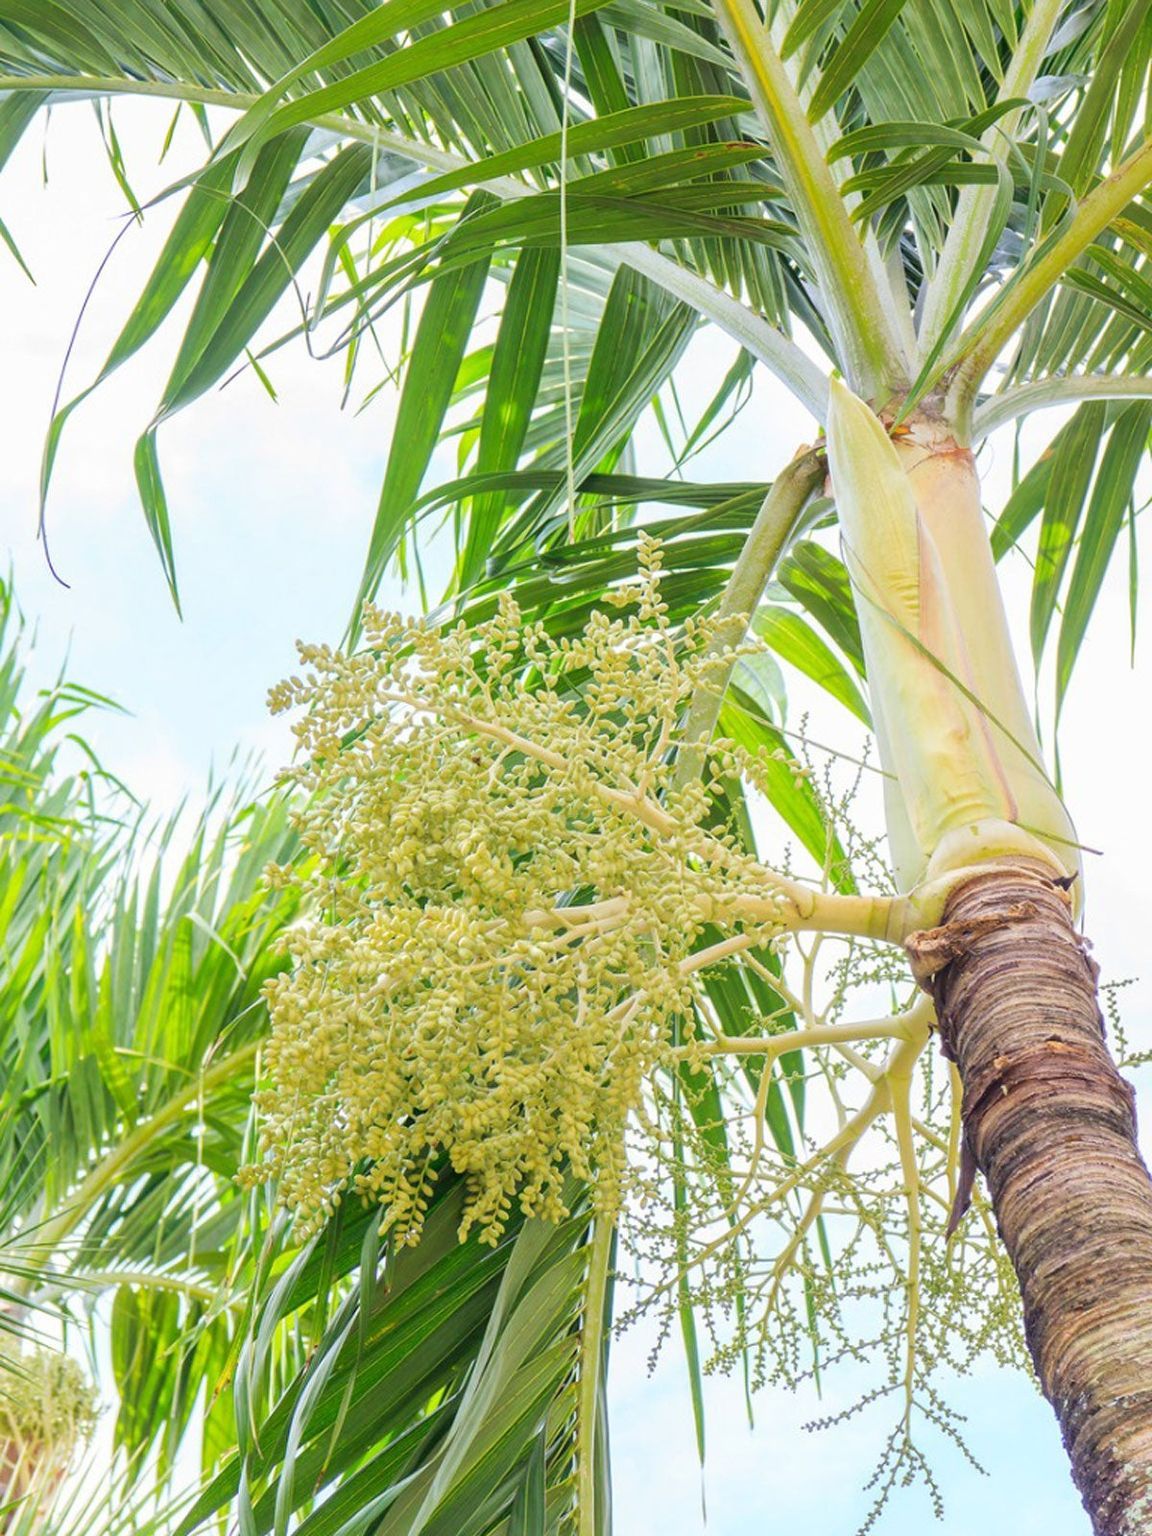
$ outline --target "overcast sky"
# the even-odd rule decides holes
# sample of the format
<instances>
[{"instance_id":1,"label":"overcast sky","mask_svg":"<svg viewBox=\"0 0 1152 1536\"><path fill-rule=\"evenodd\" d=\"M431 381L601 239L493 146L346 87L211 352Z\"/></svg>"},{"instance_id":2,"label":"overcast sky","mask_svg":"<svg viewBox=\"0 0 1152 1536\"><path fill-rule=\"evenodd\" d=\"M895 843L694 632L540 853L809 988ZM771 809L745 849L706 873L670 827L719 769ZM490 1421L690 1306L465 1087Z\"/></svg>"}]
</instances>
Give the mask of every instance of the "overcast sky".
<instances>
[{"instance_id":1,"label":"overcast sky","mask_svg":"<svg viewBox=\"0 0 1152 1536\"><path fill-rule=\"evenodd\" d=\"M60 362L88 283L118 227L123 200L107 167L89 107L56 110L47 139L48 187L41 185L43 134L31 132L0 181L0 212L37 277L35 288L0 251L4 347L0 519L21 606L37 628L37 674L45 678L65 661L73 677L118 699L128 713L93 718L86 731L109 768L162 809L194 796L235 751L284 756L285 728L265 715L264 692L293 665L294 639L338 640L354 593L391 430L395 399L384 391L361 416L339 411L340 365L311 363L296 349L271 361L278 404L248 375L198 403L160 434L186 618L177 620L135 498L131 447L159 399L176 331L136 360L77 413L64 440L48 518L53 557L67 588L52 579L34 533L39 454ZM1115 570L1065 714L1062 739L1066 790L1084 842L1104 852L1088 861L1089 925L1107 979L1140 978L1124 995L1127 1025L1139 1044L1151 1045L1146 931L1152 902L1144 889L1152 848L1145 812L1149 756L1148 657L1142 637L1135 672L1128 669L1126 571ZM764 1393L750 1434L737 1384L722 1380L708 1385L707 1529L718 1536L797 1530L851 1536L868 1505L862 1489L889 1424L887 1407L823 1435L805 1434L802 1422L849 1405L865 1381L834 1378L823 1403ZM969 1441L993 1477L977 1477L946 1445L936 1458L948 1504L941 1532L1004 1536L1042 1531L1077 1536L1089 1529L1070 1484L1050 1412L1023 1378L988 1372L958 1385L951 1399L969 1415ZM619 1536L695 1536L702 1530L700 1481L682 1363L672 1342L652 1378L645 1367L652 1340L640 1329L615 1346L612 1432ZM701 478L768 478L812 432L811 423L776 386L764 380L737 429L695 469ZM65 394L88 382L130 306L168 222L161 213L123 242L82 327ZM151 103L117 108L117 127L143 194L154 191L192 165L200 144L191 130L179 135L163 171L155 167L170 113ZM686 388L700 405L733 360L732 345L705 334L696 340ZM898 1497L880 1528L891 1536L919 1534L931 1514L923 1494ZM1005 438L984 455L992 506L1003 495L1011 444ZM640 431L641 456L660 461L654 432ZM1027 590L1021 561L1007 576L1014 595ZM384 601L411 608L417 597L390 587Z\"/></svg>"}]
</instances>

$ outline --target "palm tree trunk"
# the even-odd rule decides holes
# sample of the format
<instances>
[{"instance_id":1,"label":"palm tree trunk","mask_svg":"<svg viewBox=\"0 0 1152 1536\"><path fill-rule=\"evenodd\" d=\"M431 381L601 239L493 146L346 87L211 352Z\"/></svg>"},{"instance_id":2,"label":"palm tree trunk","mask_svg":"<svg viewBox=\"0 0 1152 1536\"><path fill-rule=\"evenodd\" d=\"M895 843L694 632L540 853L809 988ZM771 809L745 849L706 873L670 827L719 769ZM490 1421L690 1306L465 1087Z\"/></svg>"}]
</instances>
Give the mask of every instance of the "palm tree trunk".
<instances>
[{"instance_id":1,"label":"palm tree trunk","mask_svg":"<svg viewBox=\"0 0 1152 1536\"><path fill-rule=\"evenodd\" d=\"M1152 1181L1137 1149L1134 1094L1109 1056L1097 999L1096 967L1073 926L1069 897L1049 867L1023 860L994 864L955 890L939 928L910 936L912 965L936 999L943 1049L956 1061L962 1079L966 1155L986 1179L999 1230L1021 1286L1027 1340L1042 1389L1056 1412L1075 1479L1098 1536L1146 1536L1152 1529Z\"/></svg>"},{"instance_id":2,"label":"palm tree trunk","mask_svg":"<svg viewBox=\"0 0 1152 1536\"><path fill-rule=\"evenodd\" d=\"M929 879L962 870L937 927L905 940L914 973L935 999L943 1050L957 1065L963 1086L964 1154L956 1222L977 1168L986 1178L999 1230L1021 1288L1027 1341L1042 1389L1056 1411L1077 1484L1098 1536L1149 1536L1152 1531L1152 1182L1137 1149L1134 1096L1108 1054L1097 996L1096 968L1074 926L1070 891L1079 875L1074 831L1047 776L1012 653L972 459L947 422L924 415L911 419L899 448L870 409L834 382L828 421L829 461L851 568L862 598L857 604L873 699L882 705L881 758L893 781L888 798L901 813L889 830L913 876L919 859Z\"/></svg>"}]
</instances>

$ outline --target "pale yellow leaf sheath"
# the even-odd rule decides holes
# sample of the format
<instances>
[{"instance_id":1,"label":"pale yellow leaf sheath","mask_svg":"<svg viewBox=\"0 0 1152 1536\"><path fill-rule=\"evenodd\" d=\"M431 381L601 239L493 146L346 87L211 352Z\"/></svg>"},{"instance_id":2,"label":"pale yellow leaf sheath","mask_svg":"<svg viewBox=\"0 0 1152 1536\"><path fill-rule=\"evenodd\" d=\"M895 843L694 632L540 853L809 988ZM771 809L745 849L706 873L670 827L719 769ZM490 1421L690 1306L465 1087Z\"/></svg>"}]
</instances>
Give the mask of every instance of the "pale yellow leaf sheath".
<instances>
[{"instance_id":1,"label":"pale yellow leaf sheath","mask_svg":"<svg viewBox=\"0 0 1152 1536\"><path fill-rule=\"evenodd\" d=\"M1017 671L980 510L979 486L969 454L932 422L916 421L898 449L881 420L843 385L833 381L828 424L828 455L848 568L854 584L883 766L894 778L886 807L893 853L902 884L921 880L934 857L946 851L945 865L976 862L997 849L985 845L990 827L1014 827L1044 843L1070 872L1076 868L1074 833L1059 797L1047 779ZM976 842L963 834L980 828Z\"/></svg>"}]
</instances>

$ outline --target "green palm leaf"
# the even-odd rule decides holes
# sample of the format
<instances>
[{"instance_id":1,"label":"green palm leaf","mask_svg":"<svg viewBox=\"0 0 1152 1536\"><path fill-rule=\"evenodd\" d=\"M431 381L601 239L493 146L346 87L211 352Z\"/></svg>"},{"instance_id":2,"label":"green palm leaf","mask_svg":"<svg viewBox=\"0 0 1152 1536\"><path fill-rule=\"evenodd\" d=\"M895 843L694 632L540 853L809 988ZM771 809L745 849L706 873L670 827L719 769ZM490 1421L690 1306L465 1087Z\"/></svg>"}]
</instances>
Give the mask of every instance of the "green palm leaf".
<instances>
[{"instance_id":1,"label":"green palm leaf","mask_svg":"<svg viewBox=\"0 0 1152 1536\"><path fill-rule=\"evenodd\" d=\"M165 496L156 431L242 363L296 342L345 354L345 387L375 397L364 337L409 299L420 312L399 370L399 404L350 618L447 512L456 560L437 616L476 623L510 590L526 615L569 637L635 568L640 525L663 539L669 616L680 625L720 599L778 466L748 484L637 475L630 442L650 411L685 462L761 362L818 418L835 368L890 421L927 406L972 440L1041 404L1070 403L1076 412L1018 484L994 531L998 556L1040 524L1030 628L1037 664L1053 631L1061 699L1134 498L1149 428L1152 143L1146 129L1150 3L977 0L928 7L889 0L722 1L674 7L647 0L489 0L446 8L417 0L134 0L4 0L0 5L0 166L43 106L83 96L143 95L231 112L225 135L168 195L183 199L172 233L98 377L57 411L45 448L45 497L70 412L193 300L163 397L136 450L141 503L175 599L179 510ZM185 1529L235 1502L246 1530L481 1532L560 1529L594 1466L593 1529L606 1524L605 1467L580 1384L590 1380L590 1213L555 1231L527 1226L493 1253L454 1244L452 1178L438 1192L434 1236L377 1264L369 1218L341 1217L298 1258L261 1204L228 1183L248 1146L263 981L277 965L277 935L292 915L258 894L257 867L287 842L282 807L225 816L199 833L169 897L158 869L93 908L115 850L106 829L63 841L57 830L83 817L76 787L54 786L34 731L12 772L32 776L4 894L7 1083L1 1148L15 1216L38 1215L15 1272L21 1285L115 1285L114 1356L126 1399L120 1440L138 1450L161 1417L168 1463L200 1387L214 1384L213 1446L237 1440ZM870 717L854 585L816 502L787 531L757 627L775 656L817 682L864 724ZM852 878L818 795L790 766L779 671L770 656L735 670L720 715L723 732L774 763L767 796L794 836L848 891ZM673 433L675 383L701 320L717 324L740 348L733 372L696 427ZM804 1109L798 1064L782 1062L764 1102L774 1144L792 1156ZM682 1114L714 1117L722 1094L761 1086L702 1073L669 1086ZM740 1024L763 973L708 989L729 1033ZM699 1404L699 1348L690 1294L677 1296ZM474 344L475 320L496 308L495 333ZM748 812L734 790L727 809L750 839ZM450 479L434 450L450 440L458 449Z\"/></svg>"}]
</instances>

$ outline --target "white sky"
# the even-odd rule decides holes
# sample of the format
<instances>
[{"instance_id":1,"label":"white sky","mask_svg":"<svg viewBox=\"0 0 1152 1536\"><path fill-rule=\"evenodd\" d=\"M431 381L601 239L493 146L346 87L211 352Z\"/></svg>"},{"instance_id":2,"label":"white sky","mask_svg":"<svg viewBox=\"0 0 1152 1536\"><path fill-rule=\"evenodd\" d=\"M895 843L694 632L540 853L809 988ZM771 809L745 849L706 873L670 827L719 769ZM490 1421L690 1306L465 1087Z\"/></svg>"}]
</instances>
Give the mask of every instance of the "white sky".
<instances>
[{"instance_id":1,"label":"white sky","mask_svg":"<svg viewBox=\"0 0 1152 1536\"><path fill-rule=\"evenodd\" d=\"M42 134L31 132L0 181L0 212L38 279L35 289L0 252L5 367L0 378L0 525L22 607L37 626L40 677L56 670L68 652L71 676L118 699L131 714L93 718L86 732L110 768L163 809L200 792L212 765L222 767L235 749L264 751L274 763L286 751L286 732L264 714L265 689L293 665L294 638L338 640L354 593L389 439L395 398L384 392L361 417L338 412L339 365L310 363L297 348L271 361L279 405L249 376L202 400L162 431L161 441L186 618L174 614L135 496L131 447L158 400L176 333L172 330L82 408L65 434L50 509L51 548L68 590L52 581L34 537L38 462L58 368L88 282L117 229L123 201L104 160L89 107L56 110L47 142L49 188L40 185ZM1088 923L1106 979L1141 978L1124 995L1127 1026L1138 1045L1150 1045L1146 873L1152 862L1152 835L1143 817L1151 740L1145 640L1134 672L1128 669L1126 574L1121 563L1107 591L1065 714L1062 743L1066 791L1084 841L1104 854L1088 860ZM708 1530L716 1536L795 1530L851 1536L868 1505L862 1489L889 1423L887 1407L816 1437L798 1426L852 1403L860 1384L836 1376L823 1403L762 1393L754 1435L747 1430L737 1383L709 1383ZM968 1414L971 1446L995 1476L978 1478L945 1446L936 1459L948 1505L941 1532L1005 1536L1087 1532L1047 1407L1021 1378L990 1372L959 1385L951 1399ZM674 1341L651 1379L645 1366L652 1339L639 1329L615 1346L613 1448L619 1536L691 1536L701 1531L700 1482L682 1364ZM813 429L779 388L765 381L735 430L692 470L702 478L769 478ZM125 240L82 328L65 396L89 380L125 315L168 221L163 212ZM155 165L170 113L148 102L117 109L117 126L142 193L155 191L193 163L200 141L184 131L162 171ZM695 342L687 389L702 405L732 360L732 345L708 334ZM913 1536L931 1517L920 1493L898 1498L880 1528L892 1536ZM992 506L1002 498L1010 452L1006 437L985 454ZM1025 613L1027 572L1020 561L1007 580ZM659 461L654 433L641 429L638 446ZM417 600L392 588L384 600L411 607Z\"/></svg>"}]
</instances>

